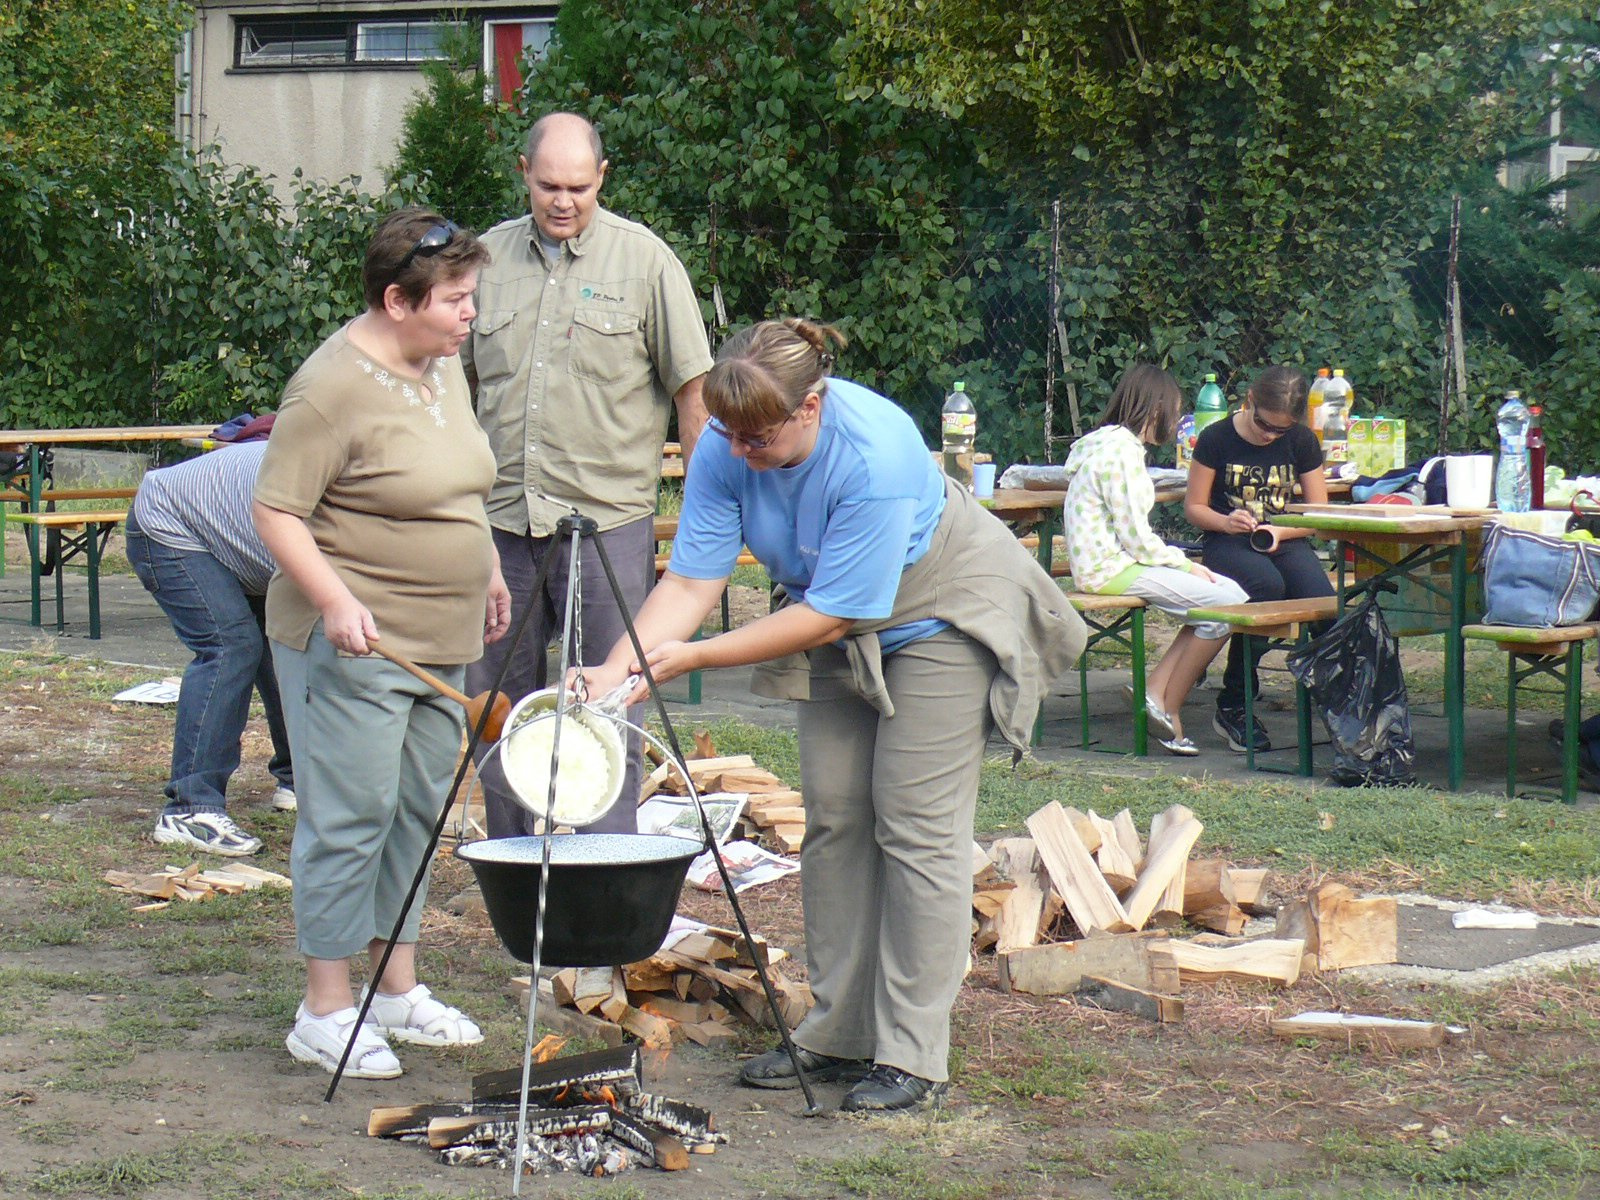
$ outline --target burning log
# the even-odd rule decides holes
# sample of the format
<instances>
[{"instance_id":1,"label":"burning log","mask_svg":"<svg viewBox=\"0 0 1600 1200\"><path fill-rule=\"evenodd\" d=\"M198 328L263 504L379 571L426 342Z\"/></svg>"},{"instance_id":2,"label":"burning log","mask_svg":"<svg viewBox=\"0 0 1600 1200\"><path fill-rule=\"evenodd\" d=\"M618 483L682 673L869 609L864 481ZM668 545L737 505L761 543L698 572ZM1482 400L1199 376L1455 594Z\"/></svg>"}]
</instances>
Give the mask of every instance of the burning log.
<instances>
[{"instance_id":1,"label":"burning log","mask_svg":"<svg viewBox=\"0 0 1600 1200\"><path fill-rule=\"evenodd\" d=\"M683 1142L671 1134L650 1126L625 1114L613 1114L610 1133L638 1151L648 1156L655 1166L668 1171L685 1170L689 1165L689 1153Z\"/></svg>"},{"instance_id":2,"label":"burning log","mask_svg":"<svg viewBox=\"0 0 1600 1200\"><path fill-rule=\"evenodd\" d=\"M546 1104L569 1091L581 1095L597 1095L606 1088L620 1098L643 1092L640 1053L636 1045L590 1052L533 1064L529 1068L529 1103ZM520 1066L507 1069L477 1074L472 1079L474 1103L519 1099L523 1075Z\"/></svg>"}]
</instances>

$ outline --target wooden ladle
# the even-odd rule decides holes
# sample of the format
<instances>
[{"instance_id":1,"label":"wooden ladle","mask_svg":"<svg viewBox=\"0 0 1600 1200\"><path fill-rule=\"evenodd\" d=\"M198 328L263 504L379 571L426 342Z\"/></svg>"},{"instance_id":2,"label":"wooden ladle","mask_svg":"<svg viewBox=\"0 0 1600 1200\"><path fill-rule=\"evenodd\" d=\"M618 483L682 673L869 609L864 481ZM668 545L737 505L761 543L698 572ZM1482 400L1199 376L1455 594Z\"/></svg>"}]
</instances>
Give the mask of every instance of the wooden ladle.
<instances>
[{"instance_id":1,"label":"wooden ladle","mask_svg":"<svg viewBox=\"0 0 1600 1200\"><path fill-rule=\"evenodd\" d=\"M474 729L490 701L491 693L485 692L472 697L467 696L401 655L375 642L368 642L372 650L464 707L468 729ZM503 693L493 693L493 703L483 733L483 740L487 743L498 742L511 709L509 698Z\"/></svg>"}]
</instances>

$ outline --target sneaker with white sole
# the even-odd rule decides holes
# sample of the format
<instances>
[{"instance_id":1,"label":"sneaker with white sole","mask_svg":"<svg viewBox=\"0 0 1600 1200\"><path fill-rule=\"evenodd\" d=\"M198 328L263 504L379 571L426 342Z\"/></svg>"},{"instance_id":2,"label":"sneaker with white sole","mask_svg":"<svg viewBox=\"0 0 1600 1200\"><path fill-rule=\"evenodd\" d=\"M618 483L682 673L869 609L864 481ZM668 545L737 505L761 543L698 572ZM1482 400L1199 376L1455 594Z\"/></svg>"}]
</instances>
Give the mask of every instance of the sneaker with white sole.
<instances>
[{"instance_id":1,"label":"sneaker with white sole","mask_svg":"<svg viewBox=\"0 0 1600 1200\"><path fill-rule=\"evenodd\" d=\"M232 857L248 856L256 853L263 847L260 839L246 833L225 813L204 811L185 813L163 813L151 835L157 843L187 845L209 853Z\"/></svg>"},{"instance_id":2,"label":"sneaker with white sole","mask_svg":"<svg viewBox=\"0 0 1600 1200\"><path fill-rule=\"evenodd\" d=\"M297 812L297 797L295 791L291 788L280 785L275 788L271 798L271 806L278 811Z\"/></svg>"},{"instance_id":3,"label":"sneaker with white sole","mask_svg":"<svg viewBox=\"0 0 1600 1200\"><path fill-rule=\"evenodd\" d=\"M321 1016L313 1016L302 1003L297 1010L295 1025L286 1039L286 1045L295 1060L318 1065L331 1074L336 1072L356 1024L358 1009L351 1007ZM344 1076L361 1079L392 1079L402 1074L401 1065L382 1035L368 1022L361 1026L344 1072Z\"/></svg>"},{"instance_id":4,"label":"sneaker with white sole","mask_svg":"<svg viewBox=\"0 0 1600 1200\"><path fill-rule=\"evenodd\" d=\"M427 1046L477 1045L484 1040L480 1027L459 1010L436 999L425 985L419 984L403 995L391 995L377 991L368 1013L379 1033L400 1041ZM362 992L363 1000L368 990L364 985Z\"/></svg>"}]
</instances>

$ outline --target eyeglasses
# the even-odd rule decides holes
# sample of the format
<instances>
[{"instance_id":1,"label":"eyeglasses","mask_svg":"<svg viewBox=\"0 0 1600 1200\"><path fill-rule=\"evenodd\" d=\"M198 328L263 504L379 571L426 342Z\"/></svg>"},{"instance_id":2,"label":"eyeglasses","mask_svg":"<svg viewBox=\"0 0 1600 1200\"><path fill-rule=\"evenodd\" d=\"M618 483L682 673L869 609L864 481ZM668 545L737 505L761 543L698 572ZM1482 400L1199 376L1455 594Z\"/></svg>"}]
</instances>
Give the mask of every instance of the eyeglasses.
<instances>
[{"instance_id":1,"label":"eyeglasses","mask_svg":"<svg viewBox=\"0 0 1600 1200\"><path fill-rule=\"evenodd\" d=\"M1293 429L1296 423L1291 421L1290 425L1282 426L1275 425L1264 420L1256 409L1250 408L1250 415L1253 422L1259 431L1267 436L1276 438L1285 435Z\"/></svg>"},{"instance_id":2,"label":"eyeglasses","mask_svg":"<svg viewBox=\"0 0 1600 1200\"><path fill-rule=\"evenodd\" d=\"M706 427L731 443L741 444L749 450L759 451L769 447L783 429L796 415L792 411L775 430L763 436L751 436L733 432L715 417L708 417Z\"/></svg>"},{"instance_id":3,"label":"eyeglasses","mask_svg":"<svg viewBox=\"0 0 1600 1200\"><path fill-rule=\"evenodd\" d=\"M430 257L440 252L451 244L457 234L463 231L453 222L448 221L433 226L423 233L416 243L403 257L396 268L396 275L405 270L416 257Z\"/></svg>"}]
</instances>

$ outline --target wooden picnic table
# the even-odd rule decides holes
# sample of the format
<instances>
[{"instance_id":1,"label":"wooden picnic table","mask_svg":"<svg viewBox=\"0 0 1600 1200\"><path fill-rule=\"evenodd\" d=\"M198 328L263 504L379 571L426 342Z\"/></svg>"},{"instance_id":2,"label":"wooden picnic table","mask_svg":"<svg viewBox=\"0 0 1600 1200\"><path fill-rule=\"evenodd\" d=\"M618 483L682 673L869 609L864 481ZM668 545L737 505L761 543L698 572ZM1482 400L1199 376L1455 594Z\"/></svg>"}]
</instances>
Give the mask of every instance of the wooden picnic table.
<instances>
[{"instance_id":1,"label":"wooden picnic table","mask_svg":"<svg viewBox=\"0 0 1600 1200\"><path fill-rule=\"evenodd\" d=\"M209 435L215 426L154 426L0 430L0 448L27 447L26 486L12 499L30 519L25 525L25 538L29 549L31 581L31 625L41 626L41 576L45 568L45 552L52 536L75 524L86 529L86 538L59 540L60 551L51 568L59 572L67 559L83 553L90 558L91 638L98 638L98 554L115 525L117 513L99 512L79 515L75 523L68 514L59 514L54 521L41 521L43 506L53 502L55 489L44 486L50 477L52 451L63 446L95 446L177 441ZM128 499L130 489L103 489L86 499ZM57 631L64 629L60 582L57 578ZM0 505L0 534L3 534L3 505Z\"/></svg>"}]
</instances>

